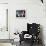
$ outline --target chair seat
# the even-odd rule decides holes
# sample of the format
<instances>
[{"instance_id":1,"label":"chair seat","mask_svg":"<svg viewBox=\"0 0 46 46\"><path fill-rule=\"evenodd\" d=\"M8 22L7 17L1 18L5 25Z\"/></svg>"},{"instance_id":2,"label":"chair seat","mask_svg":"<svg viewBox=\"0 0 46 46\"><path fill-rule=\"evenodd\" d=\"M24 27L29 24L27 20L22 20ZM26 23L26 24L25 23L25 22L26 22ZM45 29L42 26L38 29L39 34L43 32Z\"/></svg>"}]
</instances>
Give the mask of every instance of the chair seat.
<instances>
[{"instance_id":1,"label":"chair seat","mask_svg":"<svg viewBox=\"0 0 46 46\"><path fill-rule=\"evenodd\" d=\"M24 38L31 38L32 36L33 35L26 34L25 33Z\"/></svg>"}]
</instances>

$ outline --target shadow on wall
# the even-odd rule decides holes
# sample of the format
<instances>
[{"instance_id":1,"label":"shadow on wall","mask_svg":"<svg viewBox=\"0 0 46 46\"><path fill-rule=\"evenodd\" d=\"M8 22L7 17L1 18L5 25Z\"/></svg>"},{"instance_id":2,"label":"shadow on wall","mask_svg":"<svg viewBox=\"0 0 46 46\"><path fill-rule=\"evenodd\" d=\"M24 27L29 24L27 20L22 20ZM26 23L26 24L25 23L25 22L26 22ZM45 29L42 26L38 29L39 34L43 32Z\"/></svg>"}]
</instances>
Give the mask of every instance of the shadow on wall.
<instances>
[{"instance_id":1,"label":"shadow on wall","mask_svg":"<svg viewBox=\"0 0 46 46\"><path fill-rule=\"evenodd\" d=\"M44 43L43 31L43 27L44 26L40 25L40 38L42 41L42 45L45 46Z\"/></svg>"}]
</instances>

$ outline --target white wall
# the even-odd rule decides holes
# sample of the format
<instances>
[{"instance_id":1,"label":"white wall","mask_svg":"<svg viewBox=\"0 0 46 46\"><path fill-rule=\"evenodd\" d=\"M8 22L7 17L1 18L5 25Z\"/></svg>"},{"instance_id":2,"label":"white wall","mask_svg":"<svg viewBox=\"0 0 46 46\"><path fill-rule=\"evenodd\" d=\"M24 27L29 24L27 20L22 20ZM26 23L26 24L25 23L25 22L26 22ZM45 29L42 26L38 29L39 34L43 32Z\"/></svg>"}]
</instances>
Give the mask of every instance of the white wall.
<instances>
[{"instance_id":1,"label":"white wall","mask_svg":"<svg viewBox=\"0 0 46 46\"><path fill-rule=\"evenodd\" d=\"M11 33L11 38L14 38L12 37L14 32L17 30L20 32L20 31L27 30L27 22L30 23L34 23L32 22L36 23L40 23L43 27L43 32L45 36L46 30L46 20L45 11L45 7L41 2L40 0L11 0L13 1L10 0L9 3L9 16L10 14L9 19L9 31L11 32L10 35ZM26 12L26 17L24 18L16 18L16 10L17 10L21 9L19 10L24 9ZM43 39L46 40L46 37Z\"/></svg>"},{"instance_id":2,"label":"white wall","mask_svg":"<svg viewBox=\"0 0 46 46\"><path fill-rule=\"evenodd\" d=\"M7 14L8 4L0 4L0 39L9 39L9 32L5 30L8 30L6 29L7 27Z\"/></svg>"},{"instance_id":3,"label":"white wall","mask_svg":"<svg viewBox=\"0 0 46 46\"><path fill-rule=\"evenodd\" d=\"M34 22L34 23L40 23L42 26L43 27L43 36L44 36L44 40L46 42L46 36L45 36L46 35L46 16L45 16L45 5L43 5L40 0L12 0L12 1L11 0L9 1L9 14L10 16L9 16L9 30L11 33L10 34L11 34L11 36L13 36L13 34L17 29L19 32L24 30L27 30L27 23L33 23ZM21 9L24 9L26 11L26 17L25 18L16 18L16 10L19 10L19 9L21 10ZM13 37L10 37L13 38ZM46 43L45 44L46 44Z\"/></svg>"},{"instance_id":4,"label":"white wall","mask_svg":"<svg viewBox=\"0 0 46 46\"><path fill-rule=\"evenodd\" d=\"M45 5L42 4L40 0L9 0L9 12L8 10L9 14L8 13L9 17L9 30L11 33L10 32L11 36L13 36L13 34L17 29L20 33L20 31L28 29L27 28L27 22L30 23L37 22L35 23L40 23L43 27L44 40L46 42L46 35L45 37L46 33L46 22L45 9ZM25 9L26 13L26 17L24 18L16 18L16 10L20 10L18 9ZM1 0L0 2L8 2L8 0L7 1L5 0ZM10 37L12 38L14 37ZM45 44L46 44L46 43L45 43Z\"/></svg>"},{"instance_id":5,"label":"white wall","mask_svg":"<svg viewBox=\"0 0 46 46\"><path fill-rule=\"evenodd\" d=\"M0 0L0 3L8 3L8 0Z\"/></svg>"},{"instance_id":6,"label":"white wall","mask_svg":"<svg viewBox=\"0 0 46 46\"><path fill-rule=\"evenodd\" d=\"M8 0L0 0L0 21L2 21L3 23L0 22L0 27L2 27L7 24L6 23L5 24L6 20L5 19L7 19L5 18L6 17L6 9L8 9L8 5L7 4L2 4L2 3L8 3ZM9 39L9 32L6 31L0 31L0 39ZM0 46L12 46L11 43L0 43ZM2 18L1 18L1 15L2 15ZM4 21L2 19L4 19ZM3 13L3 14L2 13ZM4 18L5 18L5 19ZM2 24L3 24L3 25ZM2 25L2 26L1 26Z\"/></svg>"}]
</instances>

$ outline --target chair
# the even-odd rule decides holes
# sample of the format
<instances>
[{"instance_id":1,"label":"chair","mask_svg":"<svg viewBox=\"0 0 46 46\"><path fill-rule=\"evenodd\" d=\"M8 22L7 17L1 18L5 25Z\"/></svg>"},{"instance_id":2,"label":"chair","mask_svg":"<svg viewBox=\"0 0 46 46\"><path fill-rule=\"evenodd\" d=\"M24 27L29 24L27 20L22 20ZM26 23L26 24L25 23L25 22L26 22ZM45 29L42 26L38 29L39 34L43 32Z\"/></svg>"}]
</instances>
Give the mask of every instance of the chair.
<instances>
[{"instance_id":1,"label":"chair","mask_svg":"<svg viewBox=\"0 0 46 46\"><path fill-rule=\"evenodd\" d=\"M31 24L27 23L27 31L22 31L22 34L18 35L20 36L20 45L22 41L25 41L24 35L27 34L31 35L32 37L28 40L31 41L32 46L34 42L39 43L39 38L40 28L40 24L33 23ZM28 39L27 37L26 41Z\"/></svg>"}]
</instances>

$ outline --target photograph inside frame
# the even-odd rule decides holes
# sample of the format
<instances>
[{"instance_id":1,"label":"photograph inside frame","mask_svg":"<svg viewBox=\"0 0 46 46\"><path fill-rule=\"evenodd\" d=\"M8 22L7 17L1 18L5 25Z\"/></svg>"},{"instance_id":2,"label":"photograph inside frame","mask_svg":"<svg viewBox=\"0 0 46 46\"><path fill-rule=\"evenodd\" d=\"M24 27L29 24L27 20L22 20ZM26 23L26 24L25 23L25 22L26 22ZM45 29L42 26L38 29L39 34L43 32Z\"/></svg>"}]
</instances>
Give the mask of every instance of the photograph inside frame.
<instances>
[{"instance_id":1,"label":"photograph inside frame","mask_svg":"<svg viewBox=\"0 0 46 46\"><path fill-rule=\"evenodd\" d=\"M25 10L16 10L16 17L25 17Z\"/></svg>"}]
</instances>

